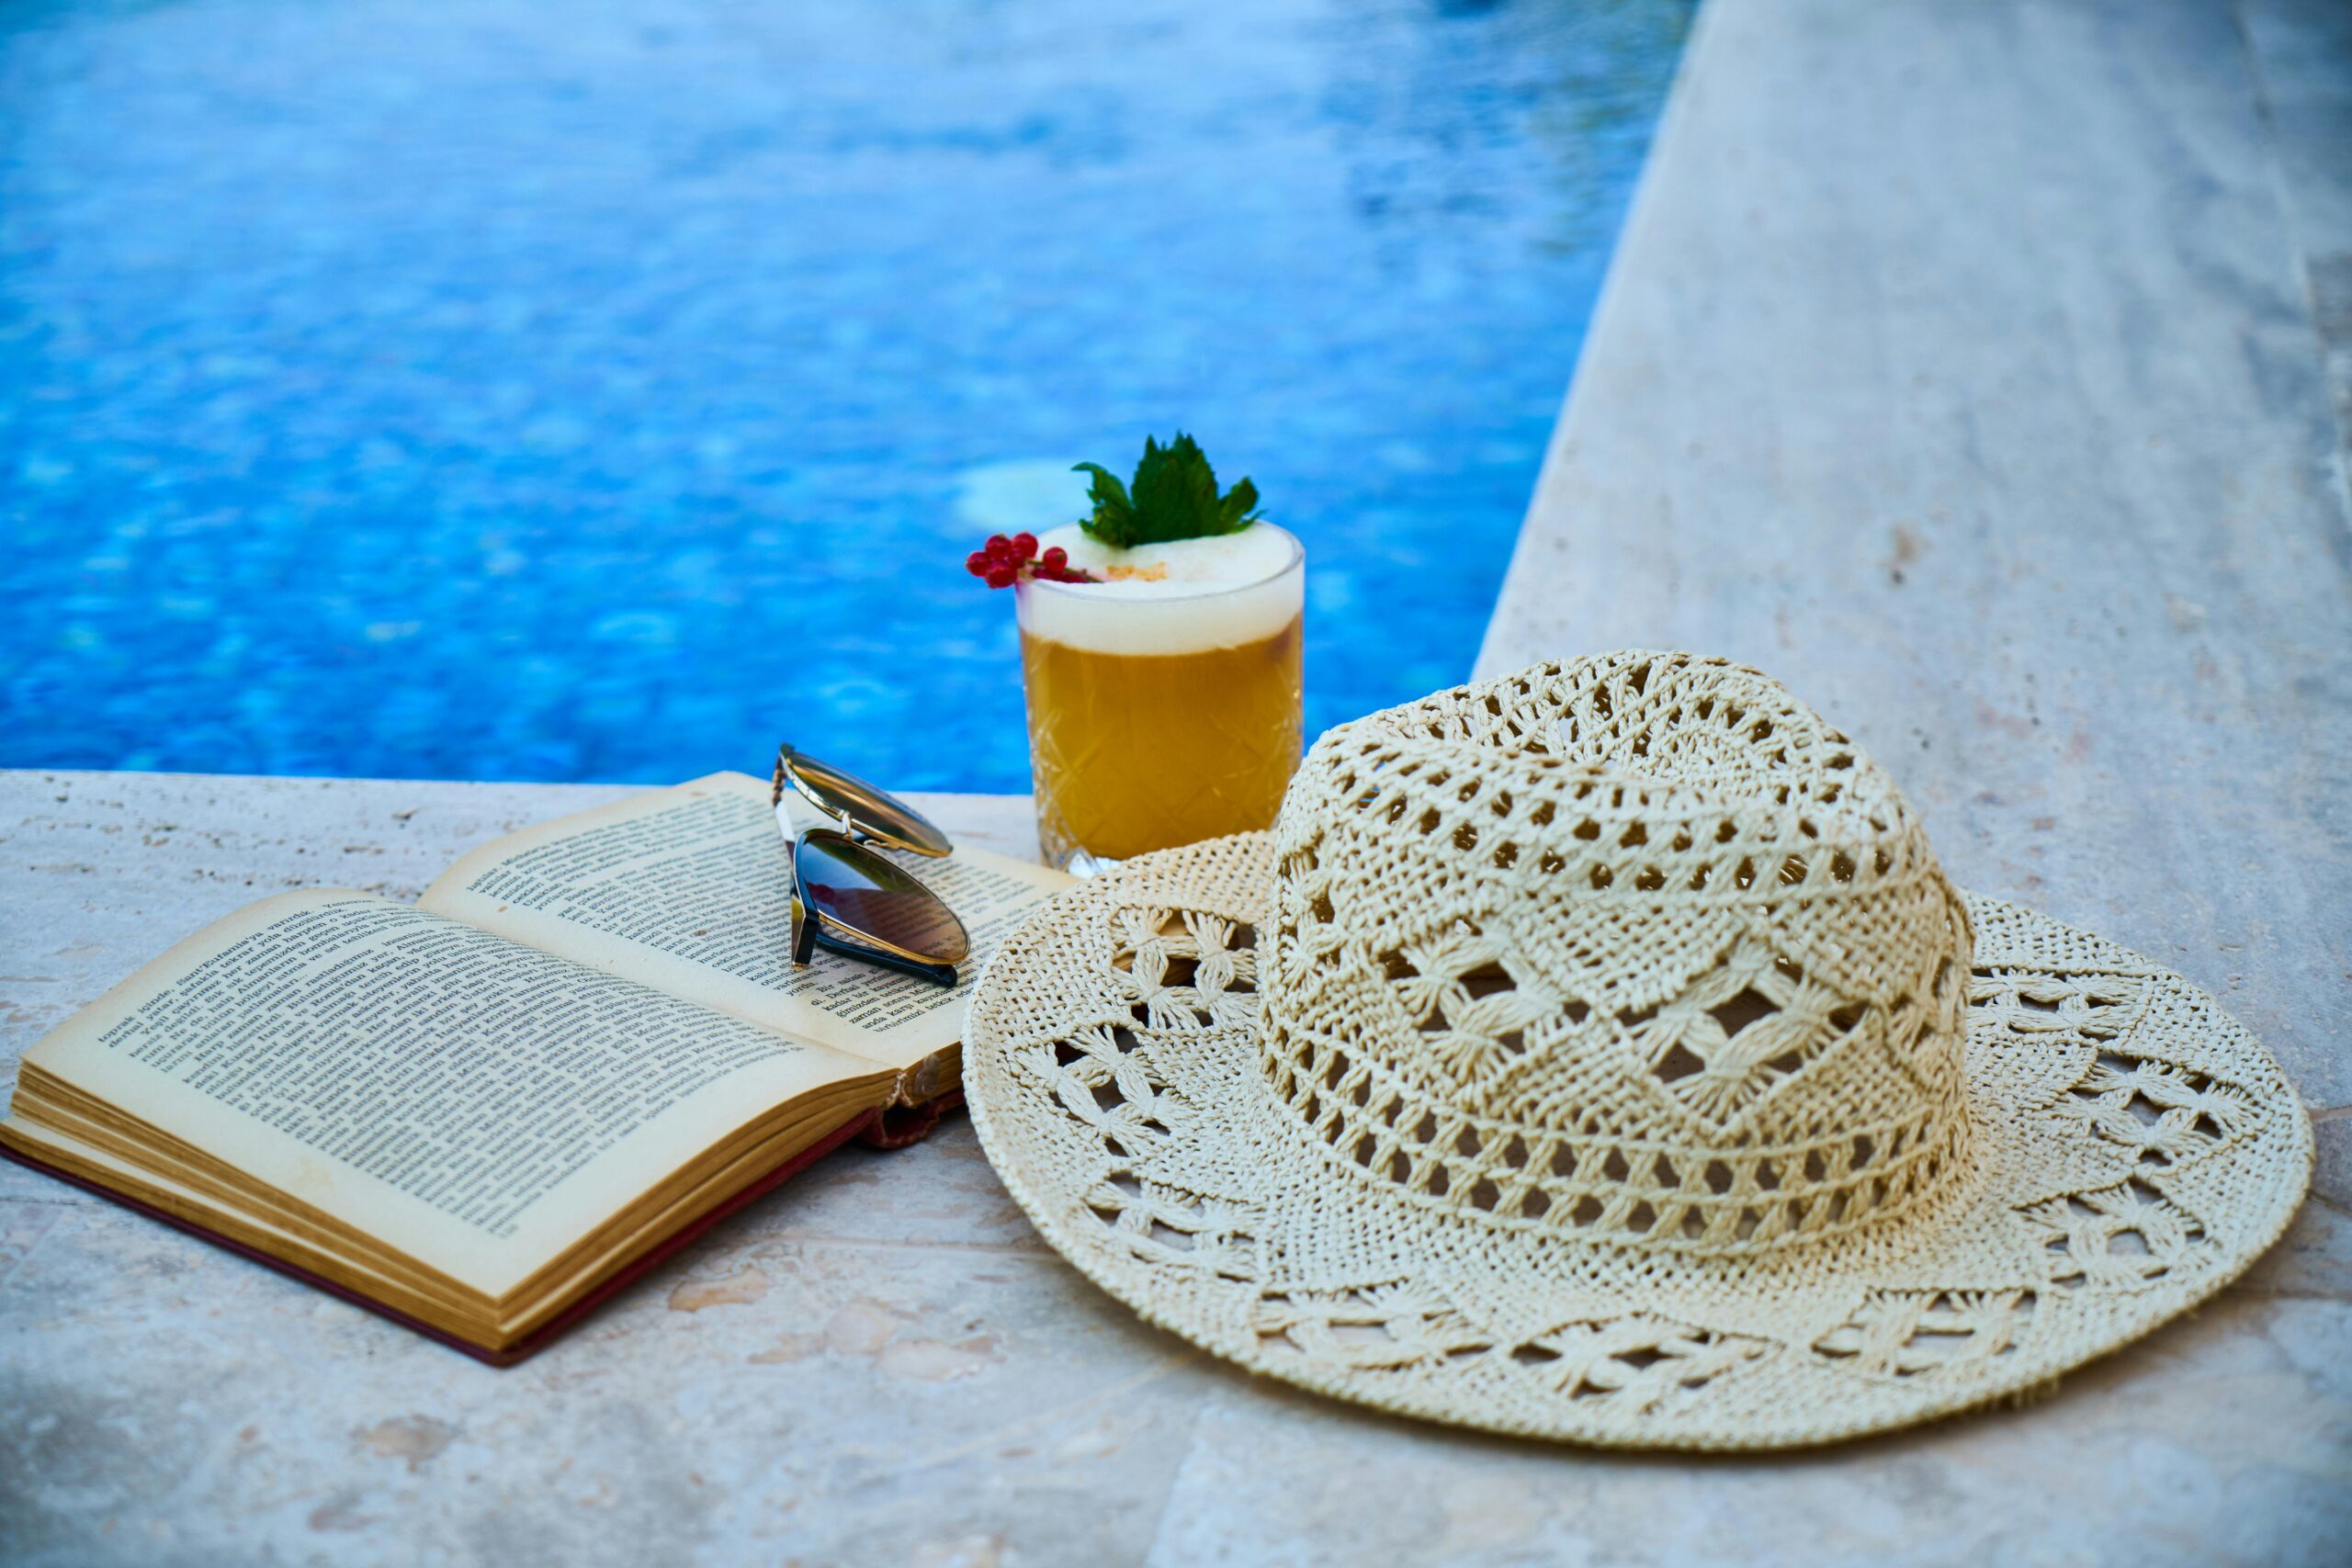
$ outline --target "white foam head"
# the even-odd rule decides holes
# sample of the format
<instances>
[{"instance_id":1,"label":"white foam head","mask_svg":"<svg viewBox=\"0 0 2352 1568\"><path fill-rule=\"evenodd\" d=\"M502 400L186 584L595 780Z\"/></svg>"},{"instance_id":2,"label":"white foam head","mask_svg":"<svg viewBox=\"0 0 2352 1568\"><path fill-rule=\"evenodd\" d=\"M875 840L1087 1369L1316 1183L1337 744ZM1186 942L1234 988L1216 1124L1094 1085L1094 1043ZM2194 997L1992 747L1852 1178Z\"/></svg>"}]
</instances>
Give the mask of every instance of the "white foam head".
<instances>
[{"instance_id":1,"label":"white foam head","mask_svg":"<svg viewBox=\"0 0 2352 1568\"><path fill-rule=\"evenodd\" d=\"M1021 626L1030 636L1092 651L1130 655L1179 654L1241 645L1278 636L1303 610L1303 548L1294 535L1262 521L1235 534L1116 550L1095 540L1073 523L1040 536L1040 549L1061 547L1073 567L1099 577L1120 571L1119 580L1072 584L1026 581L1019 590Z\"/></svg>"}]
</instances>

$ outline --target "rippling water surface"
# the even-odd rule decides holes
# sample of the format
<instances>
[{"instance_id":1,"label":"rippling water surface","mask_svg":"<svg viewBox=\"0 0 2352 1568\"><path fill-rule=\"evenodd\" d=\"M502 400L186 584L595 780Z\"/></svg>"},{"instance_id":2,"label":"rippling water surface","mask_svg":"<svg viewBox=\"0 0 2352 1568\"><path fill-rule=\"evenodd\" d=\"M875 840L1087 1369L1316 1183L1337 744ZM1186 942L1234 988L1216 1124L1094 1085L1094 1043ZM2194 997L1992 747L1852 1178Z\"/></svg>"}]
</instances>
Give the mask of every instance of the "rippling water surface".
<instances>
[{"instance_id":1,"label":"rippling water surface","mask_svg":"<svg viewBox=\"0 0 2352 1568\"><path fill-rule=\"evenodd\" d=\"M1080 457L1128 466L1147 432L1188 428L1310 546L1309 729L1466 675L1690 16L1687 0L1433 6L1383 0L1041 0L824 3L164 0L0 8L0 764L405 776L668 781L725 766L759 770L779 734L904 787L1026 787L1012 604L960 570L978 535L1077 514Z\"/></svg>"}]
</instances>

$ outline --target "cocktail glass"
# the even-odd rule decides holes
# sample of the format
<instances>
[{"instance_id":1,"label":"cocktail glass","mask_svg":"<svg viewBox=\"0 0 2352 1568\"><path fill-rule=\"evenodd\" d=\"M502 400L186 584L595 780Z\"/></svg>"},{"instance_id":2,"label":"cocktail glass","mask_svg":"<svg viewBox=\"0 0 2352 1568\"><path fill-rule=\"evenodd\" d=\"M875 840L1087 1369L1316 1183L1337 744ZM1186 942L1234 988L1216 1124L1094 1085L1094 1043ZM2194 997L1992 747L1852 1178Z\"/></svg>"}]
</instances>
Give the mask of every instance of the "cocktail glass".
<instances>
[{"instance_id":1,"label":"cocktail glass","mask_svg":"<svg viewBox=\"0 0 2352 1568\"><path fill-rule=\"evenodd\" d=\"M1272 826L1301 752L1304 549L1294 536L1261 522L1287 548L1253 550L1248 574L1199 581L1140 580L1069 583L1029 578L1018 585L1020 629L1040 845L1047 862L1083 874L1147 852Z\"/></svg>"}]
</instances>

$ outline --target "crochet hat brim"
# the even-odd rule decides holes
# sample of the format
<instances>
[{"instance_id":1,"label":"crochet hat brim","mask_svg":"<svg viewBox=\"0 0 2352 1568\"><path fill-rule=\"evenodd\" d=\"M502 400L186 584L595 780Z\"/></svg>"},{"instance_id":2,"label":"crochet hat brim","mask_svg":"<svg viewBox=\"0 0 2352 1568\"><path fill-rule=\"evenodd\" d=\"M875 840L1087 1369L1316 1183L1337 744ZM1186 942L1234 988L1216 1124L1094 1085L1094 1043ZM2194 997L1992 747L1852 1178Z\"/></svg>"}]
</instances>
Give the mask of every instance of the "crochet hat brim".
<instances>
[{"instance_id":1,"label":"crochet hat brim","mask_svg":"<svg viewBox=\"0 0 2352 1568\"><path fill-rule=\"evenodd\" d=\"M2276 1061L2237 1023L2186 980L2093 935L1996 900L1969 899L1976 937L1965 1049L1973 1158L1933 1202L1883 1224L1731 1270L1416 1201L1284 1115L1265 1084L1251 935L1265 920L1273 881L1272 836L1256 833L1144 857L1058 897L1001 947L978 986L967 1023L964 1075L974 1122L995 1169L1046 1241L1095 1282L1150 1321L1255 1372L1401 1415L1511 1434L1622 1447L1738 1450L1820 1443L1915 1423L2026 1394L2194 1306L2236 1277L2282 1234L2310 1181L2313 1143L2308 1117Z\"/></svg>"}]
</instances>

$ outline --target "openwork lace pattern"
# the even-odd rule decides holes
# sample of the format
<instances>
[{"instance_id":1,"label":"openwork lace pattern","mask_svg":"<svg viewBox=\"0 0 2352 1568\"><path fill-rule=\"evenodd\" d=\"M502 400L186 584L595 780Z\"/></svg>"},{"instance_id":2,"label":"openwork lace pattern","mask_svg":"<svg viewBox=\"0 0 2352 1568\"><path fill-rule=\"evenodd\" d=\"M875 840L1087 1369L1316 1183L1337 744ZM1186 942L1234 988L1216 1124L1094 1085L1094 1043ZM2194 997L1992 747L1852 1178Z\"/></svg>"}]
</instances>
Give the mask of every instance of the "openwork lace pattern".
<instances>
[{"instance_id":1,"label":"openwork lace pattern","mask_svg":"<svg viewBox=\"0 0 2352 1568\"><path fill-rule=\"evenodd\" d=\"M2309 1121L2269 1055L2188 983L2083 931L1953 891L1893 782L1843 735L1755 671L1685 655L1619 654L1535 669L1340 727L1308 754L1275 830L1147 858L1059 899L1007 944L978 990L967 1036L967 1089L992 1161L1048 1240L1146 1316L1246 1365L1334 1394L1432 1419L1607 1444L1737 1449L1819 1441L1915 1421L2031 1390L2220 1289L2280 1233L2309 1179Z\"/></svg>"}]
</instances>

